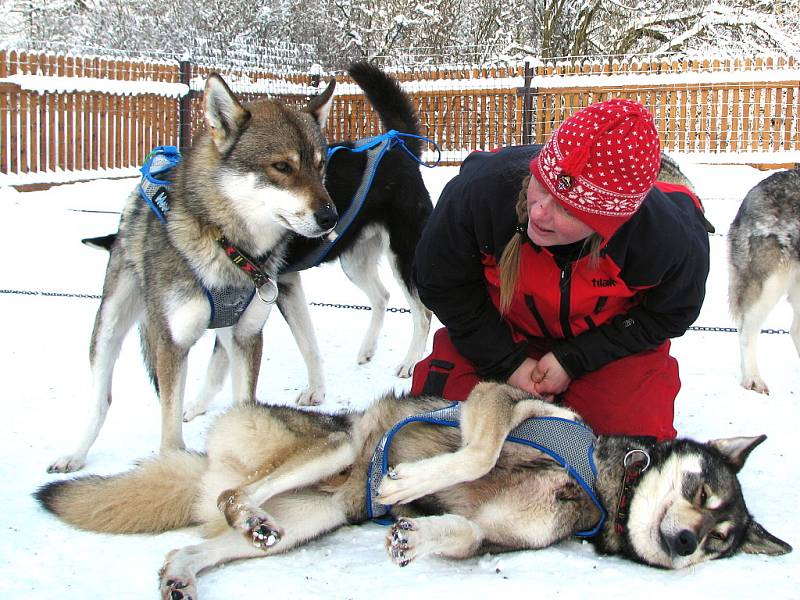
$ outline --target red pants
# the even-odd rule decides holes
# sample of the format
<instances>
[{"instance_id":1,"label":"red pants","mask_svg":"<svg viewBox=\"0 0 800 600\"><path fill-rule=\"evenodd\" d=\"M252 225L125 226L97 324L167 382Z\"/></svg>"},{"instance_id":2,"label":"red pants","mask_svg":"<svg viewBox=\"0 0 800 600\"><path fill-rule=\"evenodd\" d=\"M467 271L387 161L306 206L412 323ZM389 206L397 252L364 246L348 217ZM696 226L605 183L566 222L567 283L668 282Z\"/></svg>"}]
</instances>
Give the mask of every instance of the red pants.
<instances>
[{"instance_id":1,"label":"red pants","mask_svg":"<svg viewBox=\"0 0 800 600\"><path fill-rule=\"evenodd\" d=\"M566 391L558 397L560 402L579 413L596 434L613 434L653 436L660 440L675 438L676 432L673 426L674 401L680 387L677 361L669 353L670 341L657 348L629 356L612 362L596 371L588 373L572 381ZM432 353L414 366L411 395L436 395L455 401L463 401L480 380L473 365L457 351L450 339L446 329L442 327L434 335Z\"/></svg>"}]
</instances>

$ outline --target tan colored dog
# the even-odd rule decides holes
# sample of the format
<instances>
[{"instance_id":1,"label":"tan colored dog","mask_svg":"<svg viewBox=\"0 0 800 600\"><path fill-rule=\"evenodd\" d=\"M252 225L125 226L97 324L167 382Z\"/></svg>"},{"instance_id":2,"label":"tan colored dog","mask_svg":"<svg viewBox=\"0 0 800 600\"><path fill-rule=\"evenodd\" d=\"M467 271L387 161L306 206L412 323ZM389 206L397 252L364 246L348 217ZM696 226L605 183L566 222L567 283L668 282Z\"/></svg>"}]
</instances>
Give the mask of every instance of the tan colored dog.
<instances>
[{"instance_id":1,"label":"tan colored dog","mask_svg":"<svg viewBox=\"0 0 800 600\"><path fill-rule=\"evenodd\" d=\"M369 517L365 492L373 451L385 432L406 417L450 404L438 398L399 398L389 394L364 412L334 417L285 407L239 406L219 418L209 432L206 455L176 451L145 462L131 472L109 477L89 477L54 482L37 491L38 500L67 523L90 531L125 533L159 532L193 524L201 524L209 540L169 552L160 574L161 596L166 599L197 598L197 575L205 569L239 559L260 557L286 551L345 524L363 522ZM389 463L397 466L381 482L378 499L399 519L386 535L389 556L400 565L432 553L454 558L472 557L480 548L526 549L546 547L597 524L602 511L564 467L531 446L505 441L509 431L532 416L574 421L575 413L528 397L510 386L487 383L478 385L461 408L460 429L423 422L412 423L398 431L389 450ZM650 445L634 438L612 437L595 439L593 459L597 469L595 493L610 516L592 540L599 550L663 568L679 568L740 552L783 554L792 548L767 532L748 514L736 476L749 453L763 437L720 440L705 445L682 439ZM649 455L649 465L634 486L629 484L630 501L626 514L617 511L630 451Z\"/></svg>"}]
</instances>

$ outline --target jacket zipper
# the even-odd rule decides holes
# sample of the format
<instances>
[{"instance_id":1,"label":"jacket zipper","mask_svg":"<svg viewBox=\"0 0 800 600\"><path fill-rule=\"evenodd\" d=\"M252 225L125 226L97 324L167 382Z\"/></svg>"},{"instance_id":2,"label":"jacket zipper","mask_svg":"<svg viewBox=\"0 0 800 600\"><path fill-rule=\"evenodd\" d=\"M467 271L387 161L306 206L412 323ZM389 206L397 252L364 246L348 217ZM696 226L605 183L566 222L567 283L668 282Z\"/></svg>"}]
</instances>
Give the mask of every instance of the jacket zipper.
<instances>
[{"instance_id":1,"label":"jacket zipper","mask_svg":"<svg viewBox=\"0 0 800 600\"><path fill-rule=\"evenodd\" d=\"M571 280L572 263L568 263L561 269L560 276L560 301L559 318L563 334L565 338L569 338L573 337L570 321L570 302Z\"/></svg>"}]
</instances>

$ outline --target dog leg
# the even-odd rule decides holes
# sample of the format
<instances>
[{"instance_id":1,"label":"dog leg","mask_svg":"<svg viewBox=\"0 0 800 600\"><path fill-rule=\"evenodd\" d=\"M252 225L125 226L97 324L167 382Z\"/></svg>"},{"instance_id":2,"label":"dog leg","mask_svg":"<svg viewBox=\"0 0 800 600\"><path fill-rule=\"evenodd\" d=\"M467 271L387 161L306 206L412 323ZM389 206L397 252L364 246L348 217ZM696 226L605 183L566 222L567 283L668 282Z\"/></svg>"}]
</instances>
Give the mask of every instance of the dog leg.
<instances>
[{"instance_id":1,"label":"dog leg","mask_svg":"<svg viewBox=\"0 0 800 600\"><path fill-rule=\"evenodd\" d=\"M358 364L364 364L370 361L375 353L379 334L382 327L390 295L381 282L378 271L378 261L386 246L385 233L383 229L375 227L364 230L352 250L344 253L340 256L340 263L344 272L353 283L367 295L371 308L371 314L370 323L359 350L357 360Z\"/></svg>"},{"instance_id":2,"label":"dog leg","mask_svg":"<svg viewBox=\"0 0 800 600\"><path fill-rule=\"evenodd\" d=\"M206 376L201 390L193 403L184 410L183 417L183 422L188 422L201 415L207 411L210 404L222 388L225 378L228 373L230 363L227 352L217 335L211 357L206 372Z\"/></svg>"},{"instance_id":3,"label":"dog leg","mask_svg":"<svg viewBox=\"0 0 800 600\"><path fill-rule=\"evenodd\" d=\"M72 452L61 457L48 467L48 472L72 472L80 469L84 466L87 453L97 437L106 417L111 401L111 389L113 370L120 351L123 340L133 324L140 318L144 308L141 291L134 275L123 268L116 252L112 252L107 271L103 298L97 313L91 339L90 352L90 362L93 388L91 413L80 442Z\"/></svg>"},{"instance_id":4,"label":"dog leg","mask_svg":"<svg viewBox=\"0 0 800 600\"><path fill-rule=\"evenodd\" d=\"M405 296L410 309L413 325L412 338L405 356L395 369L395 375L402 378L407 378L411 376L413 368L422 357L425 350L431 323L432 315L431 311L422 303L416 290L412 290L407 287L400 270L398 257L388 250L389 261L395 277Z\"/></svg>"},{"instance_id":5,"label":"dog leg","mask_svg":"<svg viewBox=\"0 0 800 600\"><path fill-rule=\"evenodd\" d=\"M260 328L255 334L245 337L240 337L234 327L232 342L230 346L231 376L232 392L234 403L239 404L247 404L255 402L258 377L261 362L263 346L263 334Z\"/></svg>"},{"instance_id":6,"label":"dog leg","mask_svg":"<svg viewBox=\"0 0 800 600\"><path fill-rule=\"evenodd\" d=\"M461 407L461 427L462 446L456 452L440 455L410 463L402 463L393 468L381 482L378 500L387 505L407 503L459 483L476 480L490 471L494 466L509 432L527 418L551 413L555 410L574 419L574 413L531 398L527 393L504 384L484 382L475 387Z\"/></svg>"},{"instance_id":7,"label":"dog leg","mask_svg":"<svg viewBox=\"0 0 800 600\"><path fill-rule=\"evenodd\" d=\"M473 556L483 541L484 535L480 527L475 523L462 516L453 514L412 519L402 517L394 523L386 537L385 546L391 560L400 567L405 566L415 559L432 554L441 555L450 558L465 558Z\"/></svg>"},{"instance_id":8,"label":"dog leg","mask_svg":"<svg viewBox=\"0 0 800 600\"><path fill-rule=\"evenodd\" d=\"M236 560L266 556L286 551L346 523L346 513L336 496L312 492L299 492L273 499L267 508L282 521L290 525L280 543L266 548L257 547L249 543L236 532L230 531L196 545L174 550L168 554L159 573L161 597L166 600L197 599L196 589L198 573L206 569Z\"/></svg>"},{"instance_id":9,"label":"dog leg","mask_svg":"<svg viewBox=\"0 0 800 600\"><path fill-rule=\"evenodd\" d=\"M297 396L296 403L301 406L318 405L324 401L325 393L325 386L322 368L322 359L299 273L282 274L279 282L280 286L280 292L277 303L278 308L289 326L296 343L305 363L307 371L308 387Z\"/></svg>"},{"instance_id":10,"label":"dog leg","mask_svg":"<svg viewBox=\"0 0 800 600\"><path fill-rule=\"evenodd\" d=\"M348 435L343 432L335 432L320 440L315 440L316 445L303 447L302 451L288 456L281 464L253 483L237 489L229 489L222 492L217 499L217 505L231 527L239 531L256 546L267 548L282 538L283 532L273 517L259 507L272 498L287 491L300 489L321 481L342 471L351 465L356 456L356 451ZM264 467L262 471L272 467Z\"/></svg>"},{"instance_id":11,"label":"dog leg","mask_svg":"<svg viewBox=\"0 0 800 600\"><path fill-rule=\"evenodd\" d=\"M769 395L769 389L760 374L757 362L757 339L763 322L779 300L786 292L788 285L788 276L785 270L780 270L773 273L764 283L759 297L749 306L744 310L739 321L739 336L741 363L741 384L743 388Z\"/></svg>"},{"instance_id":12,"label":"dog leg","mask_svg":"<svg viewBox=\"0 0 800 600\"><path fill-rule=\"evenodd\" d=\"M186 380L188 351L176 345L170 340L159 339L156 345L156 374L161 405L161 437L160 450L162 454L169 450L185 448L182 436L182 401Z\"/></svg>"}]
</instances>

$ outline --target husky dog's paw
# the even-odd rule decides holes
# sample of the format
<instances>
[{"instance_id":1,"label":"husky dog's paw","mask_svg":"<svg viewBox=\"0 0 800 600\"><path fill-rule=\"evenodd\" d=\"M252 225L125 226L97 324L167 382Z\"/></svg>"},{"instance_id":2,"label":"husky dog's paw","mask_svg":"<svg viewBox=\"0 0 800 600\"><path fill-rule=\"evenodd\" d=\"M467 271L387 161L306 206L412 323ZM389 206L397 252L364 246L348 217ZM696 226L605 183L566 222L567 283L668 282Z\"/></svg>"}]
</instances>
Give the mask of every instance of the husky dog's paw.
<instances>
[{"instance_id":1,"label":"husky dog's paw","mask_svg":"<svg viewBox=\"0 0 800 600\"><path fill-rule=\"evenodd\" d=\"M162 574L160 584L160 592L162 600L194 600L197 596L195 582L190 578L183 579L183 578L172 577Z\"/></svg>"},{"instance_id":2,"label":"husky dog's paw","mask_svg":"<svg viewBox=\"0 0 800 600\"><path fill-rule=\"evenodd\" d=\"M377 336L368 333L363 340L357 356L357 364L362 365L371 361L375 354L377 346Z\"/></svg>"},{"instance_id":3,"label":"husky dog's paw","mask_svg":"<svg viewBox=\"0 0 800 600\"><path fill-rule=\"evenodd\" d=\"M760 377L754 376L756 377L743 377L741 383L742 387L747 390L751 390L762 394L769 395L769 391L768 387L764 381Z\"/></svg>"},{"instance_id":4,"label":"husky dog's paw","mask_svg":"<svg viewBox=\"0 0 800 600\"><path fill-rule=\"evenodd\" d=\"M196 402L187 407L184 411L182 417L183 422L187 423L191 421L195 418L202 415L206 413L206 406L204 406L200 403Z\"/></svg>"},{"instance_id":5,"label":"husky dog's paw","mask_svg":"<svg viewBox=\"0 0 800 600\"><path fill-rule=\"evenodd\" d=\"M309 388L303 391L296 397L296 404L299 406L316 406L322 404L325 398L325 394L324 390L320 389Z\"/></svg>"},{"instance_id":6,"label":"husky dog's paw","mask_svg":"<svg viewBox=\"0 0 800 600\"><path fill-rule=\"evenodd\" d=\"M386 505L405 504L442 489L448 485L440 481L441 474L434 469L429 468L431 465L429 461L418 461L414 463L402 463L390 469L382 480L378 490L378 501Z\"/></svg>"},{"instance_id":7,"label":"husky dog's paw","mask_svg":"<svg viewBox=\"0 0 800 600\"><path fill-rule=\"evenodd\" d=\"M85 466L85 456L75 455L66 455L53 462L47 469L47 473L68 473L77 471L81 469Z\"/></svg>"},{"instance_id":8,"label":"husky dog's paw","mask_svg":"<svg viewBox=\"0 0 800 600\"><path fill-rule=\"evenodd\" d=\"M402 363L397 365L395 369L395 376L402 378L407 378L411 377L413 371L414 363Z\"/></svg>"},{"instance_id":9,"label":"husky dog's paw","mask_svg":"<svg viewBox=\"0 0 800 600\"><path fill-rule=\"evenodd\" d=\"M248 541L258 548L265 550L278 543L283 535L283 530L278 526L274 524L274 519L261 509L251 506L241 492L234 490L225 490L218 498L218 507L225 517L230 526L243 534Z\"/></svg>"},{"instance_id":10,"label":"husky dog's paw","mask_svg":"<svg viewBox=\"0 0 800 600\"><path fill-rule=\"evenodd\" d=\"M417 557L416 548L417 528L413 520L405 518L401 518L396 521L391 528L386 537L385 546L391 560L396 564L402 567L406 566Z\"/></svg>"},{"instance_id":11,"label":"husky dog's paw","mask_svg":"<svg viewBox=\"0 0 800 600\"><path fill-rule=\"evenodd\" d=\"M253 545L262 550L266 550L278 543L283 535L282 529L276 525L270 522L268 515L260 515L252 514L245 522L245 528L244 532L245 536Z\"/></svg>"}]
</instances>

